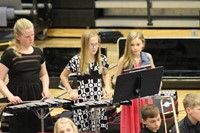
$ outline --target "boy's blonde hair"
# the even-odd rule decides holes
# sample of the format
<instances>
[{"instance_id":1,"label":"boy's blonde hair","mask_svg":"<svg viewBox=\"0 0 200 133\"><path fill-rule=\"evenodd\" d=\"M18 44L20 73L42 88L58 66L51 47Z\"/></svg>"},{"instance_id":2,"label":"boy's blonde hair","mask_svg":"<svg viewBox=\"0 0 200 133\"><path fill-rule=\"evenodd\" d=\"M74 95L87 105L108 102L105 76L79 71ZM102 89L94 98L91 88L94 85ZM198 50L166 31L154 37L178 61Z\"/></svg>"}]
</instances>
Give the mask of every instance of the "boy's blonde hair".
<instances>
[{"instance_id":1,"label":"boy's blonde hair","mask_svg":"<svg viewBox=\"0 0 200 133\"><path fill-rule=\"evenodd\" d=\"M160 112L157 106L153 104L147 104L143 106L141 110L141 114L144 121L145 120L146 122L147 118L153 118L157 117L160 113Z\"/></svg>"},{"instance_id":2,"label":"boy's blonde hair","mask_svg":"<svg viewBox=\"0 0 200 133\"><path fill-rule=\"evenodd\" d=\"M123 56L121 57L122 61L123 65L124 63L124 67L125 69L129 69L133 68L133 62L134 62L133 58L133 54L131 50L131 44L132 40L136 39L137 38L141 40L145 47L145 40L144 35L140 32L130 32L127 37L125 45L124 52ZM144 47L143 48L144 50Z\"/></svg>"},{"instance_id":3,"label":"boy's blonde hair","mask_svg":"<svg viewBox=\"0 0 200 133\"><path fill-rule=\"evenodd\" d=\"M77 127L71 119L64 117L60 117L62 118L59 118L56 122L54 126L54 133L58 133L58 127L59 125L68 124L73 128L74 132L74 133L78 133L78 131Z\"/></svg>"},{"instance_id":4,"label":"boy's blonde hair","mask_svg":"<svg viewBox=\"0 0 200 133\"><path fill-rule=\"evenodd\" d=\"M200 94L192 93L187 94L184 98L183 103L183 104L185 111L187 107L192 108L197 107L195 106L200 106Z\"/></svg>"}]
</instances>

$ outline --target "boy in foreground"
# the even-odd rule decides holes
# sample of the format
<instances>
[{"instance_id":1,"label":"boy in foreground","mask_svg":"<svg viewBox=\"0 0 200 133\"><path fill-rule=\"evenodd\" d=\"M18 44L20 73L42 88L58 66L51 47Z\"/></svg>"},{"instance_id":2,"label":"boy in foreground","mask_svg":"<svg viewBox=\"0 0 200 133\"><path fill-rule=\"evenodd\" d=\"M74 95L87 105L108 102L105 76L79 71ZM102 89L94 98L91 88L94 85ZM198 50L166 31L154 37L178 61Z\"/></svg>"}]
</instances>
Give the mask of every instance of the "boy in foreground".
<instances>
[{"instance_id":1,"label":"boy in foreground","mask_svg":"<svg viewBox=\"0 0 200 133\"><path fill-rule=\"evenodd\" d=\"M141 133L159 133L159 131L158 131L160 127L161 123L160 111L159 110L156 105L152 104L147 104L144 106L143 107L141 111L142 118L142 122L145 126L141 131Z\"/></svg>"},{"instance_id":2,"label":"boy in foreground","mask_svg":"<svg viewBox=\"0 0 200 133\"><path fill-rule=\"evenodd\" d=\"M200 94L188 93L190 94L188 94L184 97L183 104L186 114L186 115L178 124L180 132L181 133L200 133L200 122L199 124L200 118ZM177 128L173 127L171 133L177 133L176 129Z\"/></svg>"}]
</instances>

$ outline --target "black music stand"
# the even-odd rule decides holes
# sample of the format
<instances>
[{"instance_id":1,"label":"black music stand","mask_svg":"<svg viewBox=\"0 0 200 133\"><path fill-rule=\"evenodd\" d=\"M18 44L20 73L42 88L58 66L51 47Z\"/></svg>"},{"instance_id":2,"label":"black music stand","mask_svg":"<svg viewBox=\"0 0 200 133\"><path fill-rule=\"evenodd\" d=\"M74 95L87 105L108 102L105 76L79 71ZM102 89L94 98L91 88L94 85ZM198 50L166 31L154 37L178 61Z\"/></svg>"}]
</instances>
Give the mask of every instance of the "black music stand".
<instances>
[{"instance_id":1,"label":"black music stand","mask_svg":"<svg viewBox=\"0 0 200 133\"><path fill-rule=\"evenodd\" d=\"M138 98L139 109L139 113L140 111L140 97L149 96L153 95L158 94L160 88L161 80L163 73L163 66L162 66L151 69L143 69L139 70L131 71L130 70L128 74L123 74L118 76L116 82L116 87L114 92L113 103L123 103L123 101L125 101L133 99ZM141 119L140 120L140 124L141 123ZM140 117L141 118L141 113L140 116Z\"/></svg>"}]
</instances>

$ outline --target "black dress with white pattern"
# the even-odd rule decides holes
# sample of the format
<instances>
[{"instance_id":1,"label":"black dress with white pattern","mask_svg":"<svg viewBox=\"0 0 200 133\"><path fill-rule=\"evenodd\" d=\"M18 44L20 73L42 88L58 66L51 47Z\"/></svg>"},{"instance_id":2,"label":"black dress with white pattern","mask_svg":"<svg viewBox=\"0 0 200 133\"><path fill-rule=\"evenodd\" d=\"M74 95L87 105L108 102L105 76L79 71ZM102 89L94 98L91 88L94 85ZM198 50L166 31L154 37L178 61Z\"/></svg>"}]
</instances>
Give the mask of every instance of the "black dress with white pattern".
<instances>
[{"instance_id":1,"label":"black dress with white pattern","mask_svg":"<svg viewBox=\"0 0 200 133\"><path fill-rule=\"evenodd\" d=\"M103 94L102 88L103 86L103 81L102 76L103 75L99 74L99 65L96 63L90 63L89 65L90 75L86 75L82 76L80 72L79 63L80 65L80 55L74 55L76 56L72 57L68 64L67 63L66 69L71 71L77 74L78 90L78 95L80 100L77 102L84 102L90 99L90 100L95 99L95 100L99 100L102 98ZM74 113L73 116L74 121L80 131L90 131L90 130L94 131L95 129L95 123L98 128L107 128L107 117L105 113L105 109L103 108L97 108L98 112L97 117L95 115L94 117L94 109L82 109L74 110L73 113ZM102 55L101 56L102 65L104 69L108 69L109 66L108 61L106 56ZM97 120L95 122L95 117L96 117Z\"/></svg>"}]
</instances>

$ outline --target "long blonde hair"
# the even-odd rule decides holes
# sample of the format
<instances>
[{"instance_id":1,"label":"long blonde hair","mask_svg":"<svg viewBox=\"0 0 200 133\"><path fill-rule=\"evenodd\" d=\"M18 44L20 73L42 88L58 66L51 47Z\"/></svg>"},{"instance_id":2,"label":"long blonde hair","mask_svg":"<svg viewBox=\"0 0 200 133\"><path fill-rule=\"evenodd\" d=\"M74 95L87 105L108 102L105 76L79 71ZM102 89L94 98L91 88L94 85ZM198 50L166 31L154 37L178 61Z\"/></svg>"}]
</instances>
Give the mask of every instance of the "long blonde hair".
<instances>
[{"instance_id":1,"label":"long blonde hair","mask_svg":"<svg viewBox=\"0 0 200 133\"><path fill-rule=\"evenodd\" d=\"M73 133L78 133L78 131L77 127L71 119L64 117L60 117L62 118L59 118L56 122L54 126L54 133L58 133L58 126L61 125L66 124L64 125L69 124L71 126L74 131Z\"/></svg>"},{"instance_id":2,"label":"long blonde hair","mask_svg":"<svg viewBox=\"0 0 200 133\"><path fill-rule=\"evenodd\" d=\"M98 41L100 44L100 39L97 33L98 32L96 32L93 30L86 30L82 35L81 40L81 44L80 59L80 70L83 75L85 74L89 74L89 65L88 61L89 49L89 44L90 38L94 37L98 37ZM95 62L96 64L97 62L100 67L100 73L102 72L102 68L101 57L100 45L99 45L97 53L95 55Z\"/></svg>"},{"instance_id":3,"label":"long blonde hair","mask_svg":"<svg viewBox=\"0 0 200 133\"><path fill-rule=\"evenodd\" d=\"M20 51L19 53L20 49L20 45L19 47L20 43L19 40L15 37L18 35L22 35L24 30L29 29L34 27L32 22L25 18L21 18L17 20L13 28L14 36L14 38L13 39L10 47L15 47L14 52L17 56L21 56Z\"/></svg>"},{"instance_id":4,"label":"long blonde hair","mask_svg":"<svg viewBox=\"0 0 200 133\"><path fill-rule=\"evenodd\" d=\"M139 38L145 46L145 39L142 33L140 32L130 32L127 37L125 45L124 53L121 58L122 62L124 65L123 67L126 69L134 68L133 67L133 62L134 62L133 58L134 56L131 50L131 44L132 40L137 39L135 38Z\"/></svg>"}]
</instances>

